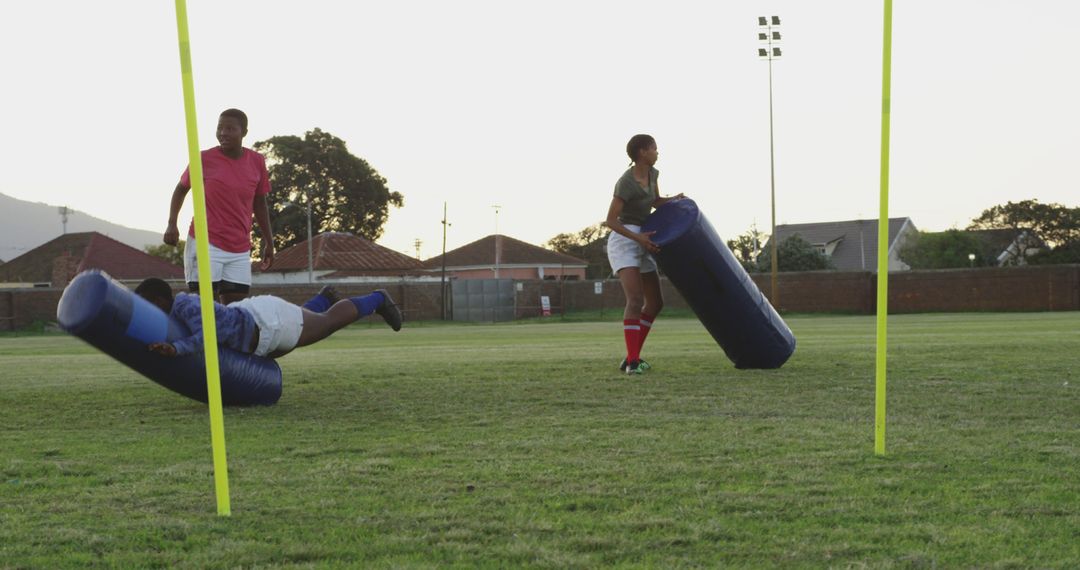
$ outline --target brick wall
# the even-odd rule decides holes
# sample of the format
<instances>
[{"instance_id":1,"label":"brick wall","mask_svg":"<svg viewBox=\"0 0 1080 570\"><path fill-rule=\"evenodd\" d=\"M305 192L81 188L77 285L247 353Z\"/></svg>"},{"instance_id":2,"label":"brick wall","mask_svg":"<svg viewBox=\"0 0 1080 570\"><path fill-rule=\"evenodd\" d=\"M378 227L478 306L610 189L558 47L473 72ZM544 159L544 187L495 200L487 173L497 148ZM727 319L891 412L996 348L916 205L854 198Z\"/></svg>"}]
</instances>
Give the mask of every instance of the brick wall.
<instances>
[{"instance_id":1,"label":"brick wall","mask_svg":"<svg viewBox=\"0 0 1080 570\"><path fill-rule=\"evenodd\" d=\"M999 311L1043 311L1080 310L1080 265L1053 265L1012 268L993 268L969 270L947 270L895 273L890 276L889 289L890 312Z\"/></svg>"},{"instance_id":2,"label":"brick wall","mask_svg":"<svg viewBox=\"0 0 1080 570\"><path fill-rule=\"evenodd\" d=\"M1056 265L1018 268L992 268L897 272L889 276L889 313L989 311L1049 311L1080 310L1080 265ZM867 272L821 272L782 273L777 277L782 311L788 312L829 312L873 314L876 302L876 276ZM618 280L602 280L602 294L595 294L595 281L555 281L529 280L518 282L523 289L516 292L517 318L534 317L540 315L540 295L548 295L554 313L605 309L620 311L625 302ZM55 321L56 307L62 293L59 288L0 289L0 330L24 329L36 321ZM391 283L378 284L343 284L335 286L343 296L363 295L377 288L386 288L402 307L407 320L434 320L440 318L440 283ZM254 294L274 294L299 305L317 293L318 286L298 285L258 286ZM672 308L686 308L685 300L665 278L662 283L666 306ZM755 274L751 276L762 291L769 291L769 274Z\"/></svg>"}]
</instances>

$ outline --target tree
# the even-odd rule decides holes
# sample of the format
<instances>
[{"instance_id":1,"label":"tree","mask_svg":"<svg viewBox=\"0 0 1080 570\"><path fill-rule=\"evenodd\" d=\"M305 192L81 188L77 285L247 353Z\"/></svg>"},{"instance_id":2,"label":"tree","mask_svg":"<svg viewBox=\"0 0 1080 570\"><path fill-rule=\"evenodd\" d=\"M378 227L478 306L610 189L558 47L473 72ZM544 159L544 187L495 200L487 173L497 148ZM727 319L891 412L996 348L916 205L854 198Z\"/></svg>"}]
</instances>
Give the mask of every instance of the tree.
<instances>
[{"instance_id":1,"label":"tree","mask_svg":"<svg viewBox=\"0 0 1080 570\"><path fill-rule=\"evenodd\" d=\"M1028 259L1028 263L1037 265L1054 264L1080 264L1080 240L1077 240L1055 247L1051 250L1040 251Z\"/></svg>"},{"instance_id":2,"label":"tree","mask_svg":"<svg viewBox=\"0 0 1080 570\"><path fill-rule=\"evenodd\" d=\"M1069 208L1060 204L1041 204L1034 199L1017 202L1009 202L1004 205L998 205L985 210L968 226L968 230L987 229L1011 229L1018 235L1024 230L1029 230L1051 247L1056 247L1080 240L1080 208Z\"/></svg>"},{"instance_id":3,"label":"tree","mask_svg":"<svg viewBox=\"0 0 1080 570\"><path fill-rule=\"evenodd\" d=\"M404 199L400 193L389 190L386 180L363 159L350 154L343 140L317 128L306 133L303 139L296 136L278 136L255 143L254 149L266 155L272 187L277 198L271 207L275 246L279 250L307 239L307 206L310 199L313 234L329 231L349 232L373 241L382 235L390 206L403 207ZM254 243L253 250L258 251L258 244ZM252 241L258 242L257 234Z\"/></svg>"},{"instance_id":4,"label":"tree","mask_svg":"<svg viewBox=\"0 0 1080 570\"><path fill-rule=\"evenodd\" d=\"M768 236L757 230L755 226L751 229L732 240L728 240L726 243L742 266L748 271L756 271L757 269L755 258L761 245L767 241Z\"/></svg>"},{"instance_id":5,"label":"tree","mask_svg":"<svg viewBox=\"0 0 1080 570\"><path fill-rule=\"evenodd\" d=\"M981 266L993 265L993 253L987 254L984 244L973 234L956 229L951 229L944 232L917 232L901 247L898 253L899 258L913 269L930 269L965 268L972 265ZM976 255L974 262L969 258L970 253Z\"/></svg>"},{"instance_id":6,"label":"tree","mask_svg":"<svg viewBox=\"0 0 1080 570\"><path fill-rule=\"evenodd\" d=\"M779 243L777 249L778 271L785 272L822 270L831 269L832 265L828 257L819 251L799 235L795 234ZM771 271L771 248L767 247L758 258L758 271Z\"/></svg>"},{"instance_id":7,"label":"tree","mask_svg":"<svg viewBox=\"0 0 1080 570\"><path fill-rule=\"evenodd\" d=\"M183 266L184 264L183 256L185 248L185 240L180 240L176 246L172 246L165 244L146 246L145 251L149 254L163 259L176 265Z\"/></svg>"},{"instance_id":8,"label":"tree","mask_svg":"<svg viewBox=\"0 0 1080 570\"><path fill-rule=\"evenodd\" d=\"M586 279L604 279L610 271L608 265L606 250L606 239L608 232L605 223L601 222L585 228L575 233L561 233L550 239L545 245L548 249L585 260L588 264L586 274Z\"/></svg>"}]
</instances>

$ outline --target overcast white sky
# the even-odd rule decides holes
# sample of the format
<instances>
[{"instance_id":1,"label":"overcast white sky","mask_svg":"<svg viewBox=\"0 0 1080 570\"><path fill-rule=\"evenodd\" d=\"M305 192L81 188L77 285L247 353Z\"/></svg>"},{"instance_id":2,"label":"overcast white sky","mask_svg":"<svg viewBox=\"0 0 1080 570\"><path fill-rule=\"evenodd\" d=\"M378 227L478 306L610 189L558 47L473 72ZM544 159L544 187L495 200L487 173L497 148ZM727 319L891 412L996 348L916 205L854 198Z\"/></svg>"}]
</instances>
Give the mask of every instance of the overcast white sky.
<instances>
[{"instance_id":1,"label":"overcast white sky","mask_svg":"<svg viewBox=\"0 0 1080 570\"><path fill-rule=\"evenodd\" d=\"M722 237L769 226L768 64L757 59L757 15L780 15L784 57L774 64L777 223L795 223L877 217L883 2L870 0L742 2L595 0L532 2L497 0L360 2L341 0L192 0L188 1L201 148L212 147L217 114L227 106L245 109L251 120L246 145L277 135L300 134L317 126L345 140L353 153L368 160L406 200L404 208L392 210L381 244L412 255L418 238L423 259L440 253L443 202L449 204L448 250L495 232L497 203L499 232L536 244L604 219L614 183L626 167L625 142L635 132L651 133L659 142L662 193L693 196ZM891 216L910 216L920 229L938 231L965 224L990 205L1028 198L1077 206L1080 44L1070 31L1080 22L1080 3L1066 0L895 0L894 7ZM0 2L1 194L69 207L128 226L163 232L170 193L187 160L174 2L165 0Z\"/></svg>"}]
</instances>

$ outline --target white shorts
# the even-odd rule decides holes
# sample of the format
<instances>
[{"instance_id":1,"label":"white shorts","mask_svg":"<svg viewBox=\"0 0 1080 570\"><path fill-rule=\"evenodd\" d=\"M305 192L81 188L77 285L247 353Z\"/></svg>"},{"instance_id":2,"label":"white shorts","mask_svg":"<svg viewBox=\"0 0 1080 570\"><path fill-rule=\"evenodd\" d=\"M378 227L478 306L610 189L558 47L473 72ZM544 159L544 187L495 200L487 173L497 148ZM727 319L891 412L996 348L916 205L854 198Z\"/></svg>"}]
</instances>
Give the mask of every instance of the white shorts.
<instances>
[{"instance_id":1,"label":"white shorts","mask_svg":"<svg viewBox=\"0 0 1080 570\"><path fill-rule=\"evenodd\" d=\"M254 354L263 357L278 351L289 351L296 347L300 337L303 325L303 313L300 307L277 297L265 295L246 298L232 303L228 307L242 308L252 315L259 330L259 342Z\"/></svg>"},{"instance_id":2,"label":"white shorts","mask_svg":"<svg viewBox=\"0 0 1080 570\"><path fill-rule=\"evenodd\" d=\"M610 265L615 273L624 268L631 267L638 267L641 273L657 272L657 265L651 254L637 242L618 233L612 231L608 237L607 246L607 253ZM627 229L634 232L640 232L640 225L624 224Z\"/></svg>"},{"instance_id":3,"label":"white shorts","mask_svg":"<svg viewBox=\"0 0 1080 570\"><path fill-rule=\"evenodd\" d=\"M211 282L225 281L243 285L251 286L251 256L250 251L239 253L226 252L209 243L211 274ZM196 245L193 237L188 236L185 247L184 256L184 262L185 280L189 283L198 282L198 270L196 254Z\"/></svg>"}]
</instances>

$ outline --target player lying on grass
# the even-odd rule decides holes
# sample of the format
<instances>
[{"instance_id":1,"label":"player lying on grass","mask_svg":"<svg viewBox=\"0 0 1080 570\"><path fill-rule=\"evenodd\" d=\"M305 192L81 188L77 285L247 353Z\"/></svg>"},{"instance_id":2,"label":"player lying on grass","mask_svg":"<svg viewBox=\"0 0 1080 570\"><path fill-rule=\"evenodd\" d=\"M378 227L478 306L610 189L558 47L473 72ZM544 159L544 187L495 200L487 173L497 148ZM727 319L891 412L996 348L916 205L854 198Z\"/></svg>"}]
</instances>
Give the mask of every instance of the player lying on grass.
<instances>
[{"instance_id":1,"label":"player lying on grass","mask_svg":"<svg viewBox=\"0 0 1080 570\"><path fill-rule=\"evenodd\" d=\"M295 348L310 345L323 339L342 328L373 313L379 314L394 331L400 331L402 324L402 314L386 290L377 290L367 295L349 298L331 303L337 296L332 290L323 289L323 305L331 305L322 313L295 305L277 297L267 295L251 297L226 305L214 302L218 344L243 353L272 358L283 356ZM152 278L142 281L134 292L186 325L192 332L191 336L171 342L150 343L149 350L167 357L189 354L201 350L203 345L203 334L200 301L198 295L183 293L173 296L171 285L160 279ZM317 299L308 302L305 307L312 306Z\"/></svg>"}]
</instances>

